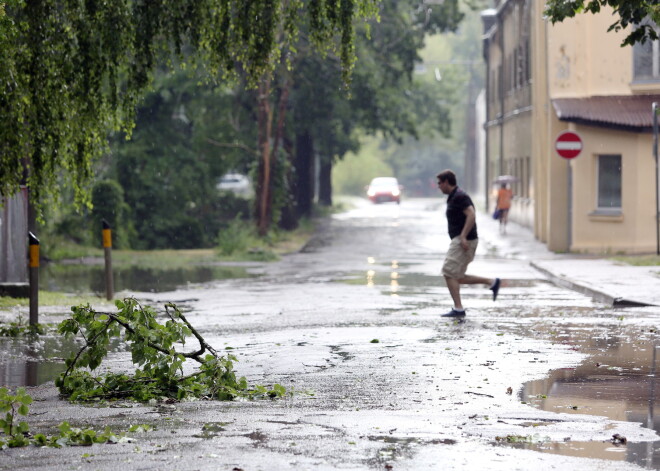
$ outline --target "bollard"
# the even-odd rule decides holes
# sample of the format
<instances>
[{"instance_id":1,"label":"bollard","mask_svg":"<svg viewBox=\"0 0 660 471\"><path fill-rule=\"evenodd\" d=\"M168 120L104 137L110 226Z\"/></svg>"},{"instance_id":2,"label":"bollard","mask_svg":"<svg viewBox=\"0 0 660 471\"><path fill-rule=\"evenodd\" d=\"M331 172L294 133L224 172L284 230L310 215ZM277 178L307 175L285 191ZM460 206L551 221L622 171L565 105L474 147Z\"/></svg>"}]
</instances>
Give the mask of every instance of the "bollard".
<instances>
[{"instance_id":1,"label":"bollard","mask_svg":"<svg viewBox=\"0 0 660 471\"><path fill-rule=\"evenodd\" d=\"M111 228L107 221L103 218L102 222L103 230L102 229L103 237L103 243L105 259L105 270L106 292L106 300L112 300L114 296L113 276L112 267L112 259L111 255L112 247L112 239Z\"/></svg>"},{"instance_id":2,"label":"bollard","mask_svg":"<svg viewBox=\"0 0 660 471\"><path fill-rule=\"evenodd\" d=\"M30 306L29 323L32 327L38 325L38 297L39 283L38 279L39 271L39 266L40 250L38 238L31 232L29 232L29 286L30 298L29 302Z\"/></svg>"}]
</instances>

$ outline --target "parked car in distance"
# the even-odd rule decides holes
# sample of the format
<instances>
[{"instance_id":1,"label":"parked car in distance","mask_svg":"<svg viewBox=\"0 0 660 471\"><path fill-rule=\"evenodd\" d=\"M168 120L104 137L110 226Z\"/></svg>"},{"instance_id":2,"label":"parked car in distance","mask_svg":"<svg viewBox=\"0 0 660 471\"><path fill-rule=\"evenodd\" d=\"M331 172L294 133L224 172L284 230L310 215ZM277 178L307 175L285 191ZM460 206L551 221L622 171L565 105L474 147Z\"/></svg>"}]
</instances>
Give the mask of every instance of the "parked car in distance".
<instances>
[{"instance_id":1,"label":"parked car in distance","mask_svg":"<svg viewBox=\"0 0 660 471\"><path fill-rule=\"evenodd\" d=\"M239 196L248 197L252 196L252 186L249 178L245 175L234 173L227 173L219 179L216 186L219 191L224 191L231 192Z\"/></svg>"},{"instance_id":2,"label":"parked car in distance","mask_svg":"<svg viewBox=\"0 0 660 471\"><path fill-rule=\"evenodd\" d=\"M367 196L372 202L376 204L384 202L395 202L400 205L401 192L402 188L395 177L378 177L373 179L367 189Z\"/></svg>"}]
</instances>

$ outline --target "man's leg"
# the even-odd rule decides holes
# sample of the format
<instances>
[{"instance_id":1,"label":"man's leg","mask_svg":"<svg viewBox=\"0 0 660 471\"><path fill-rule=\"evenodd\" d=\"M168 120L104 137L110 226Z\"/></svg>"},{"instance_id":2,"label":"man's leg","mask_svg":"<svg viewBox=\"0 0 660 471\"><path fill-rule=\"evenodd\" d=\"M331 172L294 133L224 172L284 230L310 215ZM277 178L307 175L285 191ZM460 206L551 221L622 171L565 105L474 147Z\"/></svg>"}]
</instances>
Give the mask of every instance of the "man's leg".
<instances>
[{"instance_id":1,"label":"man's leg","mask_svg":"<svg viewBox=\"0 0 660 471\"><path fill-rule=\"evenodd\" d=\"M460 294L460 284L459 280L445 276L445 280L452 299L454 304L454 309L463 310Z\"/></svg>"},{"instance_id":2,"label":"man's leg","mask_svg":"<svg viewBox=\"0 0 660 471\"><path fill-rule=\"evenodd\" d=\"M495 281L494 279L470 275L466 274L463 278L454 281L460 284L484 284L490 286L492 286Z\"/></svg>"},{"instance_id":3,"label":"man's leg","mask_svg":"<svg viewBox=\"0 0 660 471\"><path fill-rule=\"evenodd\" d=\"M497 299L501 283L500 277L494 279L476 276L466 274L462 279L454 280L459 284L486 284L493 293L493 302ZM451 288L450 291L451 294Z\"/></svg>"}]
</instances>

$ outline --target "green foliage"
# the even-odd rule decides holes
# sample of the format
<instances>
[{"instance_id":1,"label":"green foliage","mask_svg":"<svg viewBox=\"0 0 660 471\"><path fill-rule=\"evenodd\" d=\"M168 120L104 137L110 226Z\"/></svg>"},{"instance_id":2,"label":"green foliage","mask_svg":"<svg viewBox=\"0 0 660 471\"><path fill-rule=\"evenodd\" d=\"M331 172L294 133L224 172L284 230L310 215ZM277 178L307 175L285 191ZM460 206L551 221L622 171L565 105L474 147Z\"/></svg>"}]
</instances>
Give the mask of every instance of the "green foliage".
<instances>
[{"instance_id":1,"label":"green foliage","mask_svg":"<svg viewBox=\"0 0 660 471\"><path fill-rule=\"evenodd\" d=\"M653 25L645 21L647 17L652 19L656 24L660 24L660 6L657 1L651 0L547 0L545 4L544 14L548 17L553 24L575 16L579 13L599 13L601 9L608 6L612 8L617 19L609 26L608 30L617 32L627 30L627 35L621 45L622 47L638 43L643 43L649 40L658 40L658 33Z\"/></svg>"},{"instance_id":2,"label":"green foliage","mask_svg":"<svg viewBox=\"0 0 660 471\"><path fill-rule=\"evenodd\" d=\"M366 193L366 187L372 178L380 176L393 176L394 173L391 167L383 158L383 151L380 145L381 141L373 137L365 137L362 141L362 146L358 153L348 153L342 161L333 166L333 180L334 187L337 193L347 195L355 195L364 196Z\"/></svg>"},{"instance_id":3,"label":"green foliage","mask_svg":"<svg viewBox=\"0 0 660 471\"><path fill-rule=\"evenodd\" d=\"M38 323L33 325L26 323L20 312L19 312L17 321L13 322L5 323L0 322L0 337L10 337L14 338L28 335L45 334L47 330L54 326L51 324L46 324ZM15 306L21 304L22 299L29 302L28 298L5 298L10 299L11 306ZM0 297L0 307L6 304L2 300L6 297Z\"/></svg>"},{"instance_id":4,"label":"green foliage","mask_svg":"<svg viewBox=\"0 0 660 471\"><path fill-rule=\"evenodd\" d=\"M272 249L271 245L276 242L278 232L272 229L266 236L262 237L258 235L256 227L251 223L236 218L224 227L220 229L218 236L218 254L224 257L258 261L272 261L278 258Z\"/></svg>"},{"instance_id":5,"label":"green foliage","mask_svg":"<svg viewBox=\"0 0 660 471\"><path fill-rule=\"evenodd\" d=\"M31 325L25 324L21 319L19 321L6 324L0 323L0 337L18 337L35 334L44 334L49 326L45 324L39 324Z\"/></svg>"},{"instance_id":6,"label":"green foliage","mask_svg":"<svg viewBox=\"0 0 660 471\"><path fill-rule=\"evenodd\" d=\"M291 0L238 2L227 0L171 0L167 2L135 2L124 0L105 2L86 2L55 0L32 2L9 0L2 3L3 13L0 17L0 154L0 195L13 195L24 180L24 171L28 170L27 184L36 203L45 195L58 192L57 177L62 174L65 183L73 187L76 203L89 203L88 185L92 176L92 162L105 151L107 131L122 129L129 133L133 126L136 106L142 94L150 85L157 65L172 57L182 57L184 44L214 76L232 77L241 69L250 85L255 86L262 77L270 75L287 45L296 43L300 24L310 21L315 25L310 32L313 43L324 52L338 52L347 83L354 60L354 20L378 14L377 0L313 1Z\"/></svg>"},{"instance_id":7,"label":"green foliage","mask_svg":"<svg viewBox=\"0 0 660 471\"><path fill-rule=\"evenodd\" d=\"M118 138L114 147L114 157L110 172L123 188L125 202L132 208L133 224L138 235L132 246L139 249L170 248L191 248L209 246L209 237L203 227L204 219L213 220L215 215L209 212L210 202L215 195L214 183L207 159L200 159L191 146L191 126L186 120L185 108L187 101L184 97L187 91L181 74L157 82L160 88L147 96L144 103L139 109L136 129L130 143ZM172 119L179 108L180 118ZM183 89L177 91L175 87L183 85Z\"/></svg>"},{"instance_id":8,"label":"green foliage","mask_svg":"<svg viewBox=\"0 0 660 471\"><path fill-rule=\"evenodd\" d=\"M113 157L108 163L106 172L122 186L126 203L132 208L132 222L138 235L131 246L138 249L184 248L210 247L214 245L216 235L223 224L237 216L248 218L252 212L251 201L228 193L220 194L216 188L217 178L231 170L247 173L256 156L246 143L256 142L255 127L251 119L245 90L207 84L200 80L200 76L181 71L164 72L156 77L154 91L147 95L138 111L137 126L130 141L118 138L113 141Z\"/></svg>"},{"instance_id":9,"label":"green foliage","mask_svg":"<svg viewBox=\"0 0 660 471\"><path fill-rule=\"evenodd\" d=\"M9 390L4 387L0 389L0 413L5 414L4 419L0 419L0 428L6 437L6 440L0 440L0 448L9 447L17 447L26 446L29 442L25 435L30 430L26 421L18 421L18 416L26 416L29 411L28 406L32 403L32 399L26 392L24 388L18 388L14 395L10 394Z\"/></svg>"},{"instance_id":10,"label":"green foliage","mask_svg":"<svg viewBox=\"0 0 660 471\"><path fill-rule=\"evenodd\" d=\"M59 434L51 437L35 435L35 444L43 446L45 445L58 448L65 446L90 446L96 443L117 443L123 435L117 435L107 426L103 432L98 432L92 429L83 429L76 427L71 427L68 422L63 422L58 426Z\"/></svg>"},{"instance_id":11,"label":"green foliage","mask_svg":"<svg viewBox=\"0 0 660 471\"><path fill-rule=\"evenodd\" d=\"M660 255L633 255L629 256L620 256L614 257L611 259L624 264L635 266L660 266Z\"/></svg>"},{"instance_id":12,"label":"green foliage","mask_svg":"<svg viewBox=\"0 0 660 471\"><path fill-rule=\"evenodd\" d=\"M112 248L130 248L130 241L135 238L135 232L132 219L130 217L130 208L124 200L124 191L120 184L114 180L108 179L96 181L92 190L92 204L91 217L88 226L92 233L91 239L98 242L94 245L102 246L102 221L105 220L109 225L112 231Z\"/></svg>"},{"instance_id":13,"label":"green foliage","mask_svg":"<svg viewBox=\"0 0 660 471\"><path fill-rule=\"evenodd\" d=\"M499 436L495 437L497 442L510 443L532 443L534 440L532 436L526 435L527 436L519 435L508 435L506 436Z\"/></svg>"},{"instance_id":14,"label":"green foliage","mask_svg":"<svg viewBox=\"0 0 660 471\"><path fill-rule=\"evenodd\" d=\"M256 231L253 225L236 218L224 228L220 230L218 237L218 247L221 255L232 255L238 252L245 252L255 240L257 236Z\"/></svg>"},{"instance_id":15,"label":"green foliage","mask_svg":"<svg viewBox=\"0 0 660 471\"><path fill-rule=\"evenodd\" d=\"M60 448L64 446L90 446L96 443L117 443L124 439L124 434L116 434L107 426L101 433L91 429L84 429L73 427L66 421L58 425L59 434L48 436L38 433L31 436L27 421L19 421L17 416L27 416L29 412L29 406L33 401L32 397L26 393L25 388L18 388L13 395L9 390L3 387L0 391L0 413L6 413L5 419L0 419L0 429L5 437L0 436L0 449L23 447L30 445ZM153 426L146 424L137 424L129 427L129 432L144 432L153 430Z\"/></svg>"},{"instance_id":16,"label":"green foliage","mask_svg":"<svg viewBox=\"0 0 660 471\"><path fill-rule=\"evenodd\" d=\"M39 302L40 306L69 306L73 303L87 303L89 302L100 303L104 302L105 297L101 298L97 296L89 295L73 296L64 293L58 292L43 291L39 290ZM29 306L30 298L17 298L0 296L0 308L12 308L18 306ZM50 324L38 324L39 328L39 334L44 333L41 329L45 331L54 326ZM18 324L23 324L23 320L19 316Z\"/></svg>"},{"instance_id":17,"label":"green foliage","mask_svg":"<svg viewBox=\"0 0 660 471\"><path fill-rule=\"evenodd\" d=\"M244 378L236 378L232 365L238 360L232 355L220 356L191 325L174 304L165 304L166 323L162 324L156 319L157 313L150 307L140 305L135 299L129 298L117 302L118 313L102 313L94 311L89 305L72 307L72 317L62 322L58 331L65 336L79 336L85 343L79 351L66 360L67 370L57 379L56 384L62 394L73 400L85 401L100 398L104 399L129 398L142 402L164 398L182 399L191 397L229 400L238 396L255 397L268 395L282 396L280 387L267 390L260 386L250 390ZM100 366L107 355L109 346L116 338L125 341L130 352L132 361L137 368L133 374L115 373L91 374ZM186 352L183 348L190 334L195 337L199 345L198 349ZM183 369L188 360L198 362L198 371L184 376Z\"/></svg>"},{"instance_id":18,"label":"green foliage","mask_svg":"<svg viewBox=\"0 0 660 471\"><path fill-rule=\"evenodd\" d=\"M456 31L424 36L421 43L415 43L415 61L420 67L416 70L409 83L404 82L396 88L406 90L404 95L391 91L386 98L393 101L384 118L376 117L384 120L390 117L397 123L409 123L397 132L380 133L368 140L363 138L364 143L359 152L347 155L345 161L339 162L333 169L333 185L341 192L364 195L364 187L373 176L396 176L404 187L403 196L428 196L437 194L434 176L442 168L454 168L461 177L465 154L465 145L470 141L467 114L479 89L483 86L483 74L481 66L481 23L478 15L472 14L466 16ZM374 68L372 74L382 75L369 60L361 56L355 70L354 87L358 85L361 66ZM449 23L445 28L451 31L457 28L458 23ZM387 37L396 35L386 30L382 34ZM373 161L379 161L379 166L373 165ZM391 68L391 61L384 63ZM373 97L380 97L377 91Z\"/></svg>"}]
</instances>

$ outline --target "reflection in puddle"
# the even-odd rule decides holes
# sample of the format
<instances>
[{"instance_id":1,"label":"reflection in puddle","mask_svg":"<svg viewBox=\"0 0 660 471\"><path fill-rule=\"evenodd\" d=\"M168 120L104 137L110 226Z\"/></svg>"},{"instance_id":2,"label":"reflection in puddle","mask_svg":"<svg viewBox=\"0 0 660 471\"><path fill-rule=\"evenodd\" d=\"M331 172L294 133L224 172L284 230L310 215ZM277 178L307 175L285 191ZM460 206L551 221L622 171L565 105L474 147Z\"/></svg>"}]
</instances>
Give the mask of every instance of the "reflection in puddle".
<instances>
[{"instance_id":1,"label":"reflection in puddle","mask_svg":"<svg viewBox=\"0 0 660 471\"><path fill-rule=\"evenodd\" d=\"M132 267L114 267L114 286L116 291L125 291L160 292L171 291L191 283L203 283L215 280L234 278L246 278L254 275L248 274L246 267L238 266L192 266L184 268L170 269L162 269ZM40 271L40 285L42 289L50 291L76 293L105 293L105 270L103 265L46 264Z\"/></svg>"},{"instance_id":2,"label":"reflection in puddle","mask_svg":"<svg viewBox=\"0 0 660 471\"><path fill-rule=\"evenodd\" d=\"M77 348L73 342L65 341L60 337L43 335L31 340L24 338L0 338L0 355L3 359L0 363L0 385L8 387L27 386L36 386L55 379L61 373L65 371L64 358L68 357Z\"/></svg>"},{"instance_id":3,"label":"reflection in puddle","mask_svg":"<svg viewBox=\"0 0 660 471\"><path fill-rule=\"evenodd\" d=\"M613 420L636 422L660 433L660 417L656 416L656 403L660 396L660 385L657 381L659 362L658 353L659 343L654 329L622 329L613 336L610 329L599 332L596 327L591 329L577 328L567 328L553 334L563 342L581 346L579 350L590 355L584 363L575 369L564 369L552 371L548 378L527 383L521 393L521 399L532 406L543 410L564 413L604 416ZM564 443L522 444L515 445L546 452L585 457L629 461L648 468L660 469L660 442L627 443L627 445L615 445L609 442L576 442L568 441Z\"/></svg>"},{"instance_id":4,"label":"reflection in puddle","mask_svg":"<svg viewBox=\"0 0 660 471\"><path fill-rule=\"evenodd\" d=\"M636 462L640 464L643 462L637 459L629 460L626 455L643 458L646 454L645 450L640 457L640 451L633 448L646 448L654 446L651 442L635 444L621 445L614 445L609 442L580 442L568 441L566 442L528 443L523 442L507 444L509 447L525 449L542 452L567 456L594 458L621 461L626 460Z\"/></svg>"},{"instance_id":5,"label":"reflection in puddle","mask_svg":"<svg viewBox=\"0 0 660 471\"><path fill-rule=\"evenodd\" d=\"M394 260L379 270L375 266L364 272L352 273L346 278L337 281L353 285L365 285L369 287L377 287L382 289L382 294L390 296L428 294L430 290L440 289L444 292L446 286L444 278L440 274L434 275L400 271L401 266L397 260ZM524 288L538 285L542 280L522 279L507 279L507 288ZM368 263L372 266L375 262L373 257L368 257Z\"/></svg>"},{"instance_id":6,"label":"reflection in puddle","mask_svg":"<svg viewBox=\"0 0 660 471\"><path fill-rule=\"evenodd\" d=\"M434 287L446 287L444 279L440 274L436 275L432 275L408 272L404 273L400 272L400 267L397 261L393 261L391 266L386 270L377 270L372 268L364 272L358 272L350 274L347 278L338 281L349 284L354 284L361 285L366 284L370 286L377 285L389 285L392 279L396 279L398 283L411 289L417 288ZM544 282L543 280L525 279L506 279L507 288L514 288L532 287Z\"/></svg>"},{"instance_id":7,"label":"reflection in puddle","mask_svg":"<svg viewBox=\"0 0 660 471\"><path fill-rule=\"evenodd\" d=\"M9 387L36 386L53 380L59 375L64 372L66 368L63 362L40 361L20 360L10 360L5 362L0 363L0 384L4 387Z\"/></svg>"}]
</instances>

